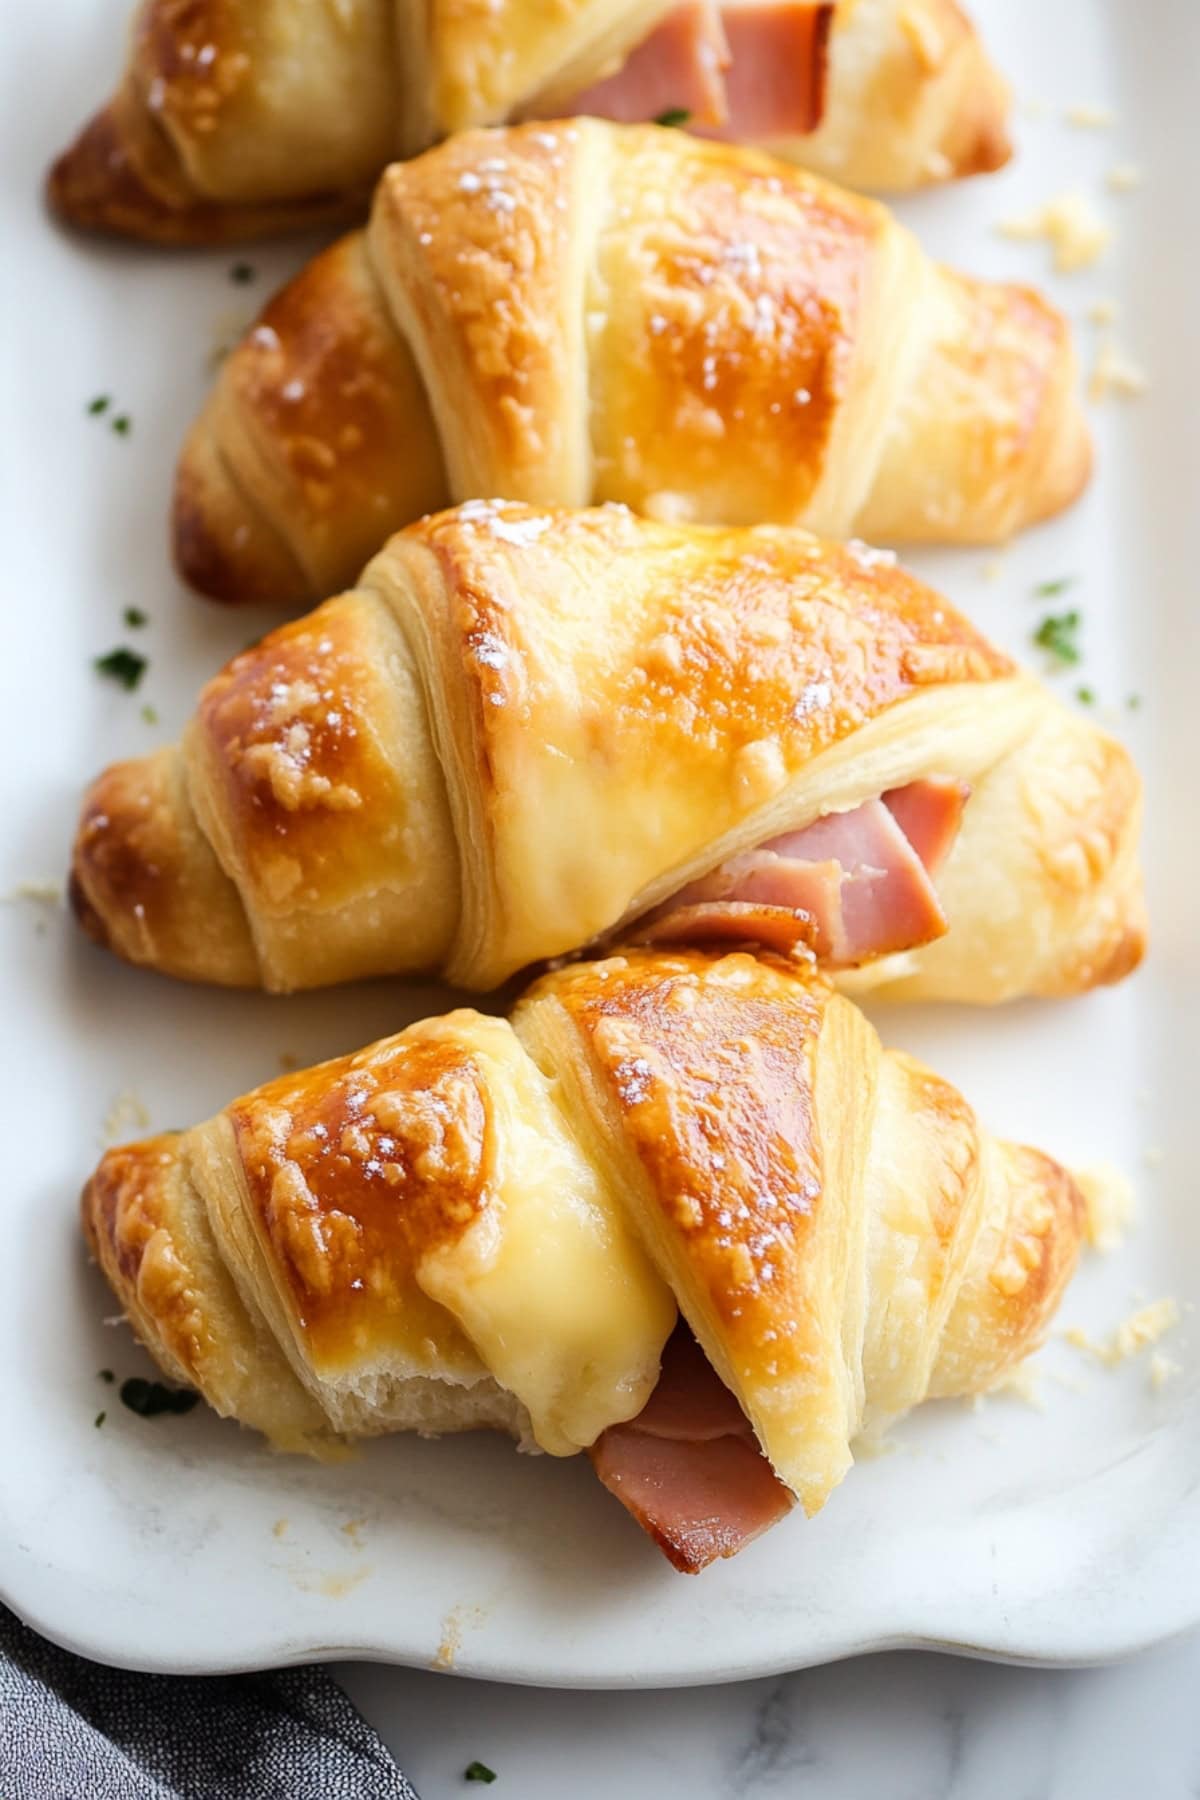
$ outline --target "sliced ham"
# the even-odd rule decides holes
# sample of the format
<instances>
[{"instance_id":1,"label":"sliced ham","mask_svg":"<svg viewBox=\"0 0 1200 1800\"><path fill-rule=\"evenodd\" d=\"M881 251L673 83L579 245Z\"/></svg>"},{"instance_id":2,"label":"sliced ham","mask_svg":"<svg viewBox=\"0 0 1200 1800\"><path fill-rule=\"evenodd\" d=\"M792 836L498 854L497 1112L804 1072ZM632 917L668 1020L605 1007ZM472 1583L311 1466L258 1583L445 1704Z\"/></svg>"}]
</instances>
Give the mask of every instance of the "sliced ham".
<instances>
[{"instance_id":1,"label":"sliced ham","mask_svg":"<svg viewBox=\"0 0 1200 1800\"><path fill-rule=\"evenodd\" d=\"M833 0L744 0L719 6L712 0L684 0L634 49L615 73L553 107L555 114L584 114L630 123L686 114L686 125L704 135L733 139L763 139L808 133L818 126L823 112L827 39L833 12Z\"/></svg>"},{"instance_id":2,"label":"sliced ham","mask_svg":"<svg viewBox=\"0 0 1200 1800\"><path fill-rule=\"evenodd\" d=\"M730 54L725 74L726 119L715 129L705 120L696 119L701 134L729 140L762 140L806 134L818 128L823 112L828 36L834 8L832 4L805 4L803 0L748 0L747 4L722 7L721 18Z\"/></svg>"},{"instance_id":3,"label":"sliced ham","mask_svg":"<svg viewBox=\"0 0 1200 1800\"><path fill-rule=\"evenodd\" d=\"M720 127L727 119L724 72L729 56L719 10L708 0L689 0L676 8L630 54L615 74L578 93L556 110L566 115L584 114L626 123L644 122L677 112L687 113L689 122Z\"/></svg>"},{"instance_id":4,"label":"sliced ham","mask_svg":"<svg viewBox=\"0 0 1200 1800\"><path fill-rule=\"evenodd\" d=\"M969 790L965 784L951 777L930 777L884 793L883 801L931 875L936 875L955 841Z\"/></svg>"},{"instance_id":5,"label":"sliced ham","mask_svg":"<svg viewBox=\"0 0 1200 1800\"><path fill-rule=\"evenodd\" d=\"M831 814L735 857L687 887L647 917L636 934L643 942L749 940L789 954L803 945L831 967L851 967L871 959L920 946L943 934L948 927L932 878L953 843L968 792L964 784L945 778L931 778L891 791L850 811Z\"/></svg>"},{"instance_id":6,"label":"sliced ham","mask_svg":"<svg viewBox=\"0 0 1200 1800\"><path fill-rule=\"evenodd\" d=\"M736 900L725 900L684 905L672 903L649 916L634 932L634 940L640 944L729 942L742 945L750 943L787 957L806 951L817 957L818 923L814 915L802 909Z\"/></svg>"},{"instance_id":7,"label":"sliced ham","mask_svg":"<svg viewBox=\"0 0 1200 1800\"><path fill-rule=\"evenodd\" d=\"M591 1459L601 1481L617 1497L678 1570L695 1574L718 1558L731 1556L787 1513L795 1502L759 1449L751 1427L735 1398L719 1379L686 1326L680 1322L665 1348L659 1382L637 1419L605 1430L590 1451Z\"/></svg>"}]
</instances>

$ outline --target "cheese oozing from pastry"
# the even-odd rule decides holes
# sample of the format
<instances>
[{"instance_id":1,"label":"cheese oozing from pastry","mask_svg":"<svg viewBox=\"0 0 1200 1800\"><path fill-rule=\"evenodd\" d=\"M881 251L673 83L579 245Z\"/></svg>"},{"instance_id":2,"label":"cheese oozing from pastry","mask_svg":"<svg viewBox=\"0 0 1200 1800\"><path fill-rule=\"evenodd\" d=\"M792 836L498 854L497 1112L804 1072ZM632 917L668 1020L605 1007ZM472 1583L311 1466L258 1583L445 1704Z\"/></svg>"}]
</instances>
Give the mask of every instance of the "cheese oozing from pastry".
<instances>
[{"instance_id":1,"label":"cheese oozing from pastry","mask_svg":"<svg viewBox=\"0 0 1200 1800\"><path fill-rule=\"evenodd\" d=\"M493 1202L462 1236L424 1254L417 1273L423 1289L455 1315L499 1384L516 1395L528 1410L538 1445L553 1454L568 1455L590 1445L611 1421L636 1415L656 1378L658 1349L676 1311L669 1291L655 1278L619 1207L567 1128L550 1082L523 1049L506 1021L477 1020L476 1044L495 1073Z\"/></svg>"},{"instance_id":2,"label":"cheese oozing from pastry","mask_svg":"<svg viewBox=\"0 0 1200 1800\"><path fill-rule=\"evenodd\" d=\"M607 1425L636 1415L655 1386L660 1350L675 1323L676 1307L626 1221L620 1197L586 1158L559 1107L554 1082L535 1065L506 1021L463 1010L416 1025L357 1056L269 1084L204 1129L210 1153L191 1162L209 1195L222 1254L338 1431L381 1431L408 1417L406 1394L415 1378L470 1390L488 1377L517 1402L520 1430L550 1454L569 1455L590 1444ZM229 1171L242 1166L248 1207L228 1203Z\"/></svg>"}]
</instances>

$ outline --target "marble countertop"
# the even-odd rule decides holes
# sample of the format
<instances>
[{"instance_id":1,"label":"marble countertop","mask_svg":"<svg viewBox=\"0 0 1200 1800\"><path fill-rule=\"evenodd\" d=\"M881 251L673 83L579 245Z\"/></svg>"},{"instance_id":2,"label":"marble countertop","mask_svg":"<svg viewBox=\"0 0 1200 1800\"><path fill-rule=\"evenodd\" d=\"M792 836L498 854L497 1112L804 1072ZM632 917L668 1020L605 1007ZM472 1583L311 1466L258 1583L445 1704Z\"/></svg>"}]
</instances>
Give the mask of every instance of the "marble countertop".
<instances>
[{"instance_id":1,"label":"marble countertop","mask_svg":"<svg viewBox=\"0 0 1200 1800\"><path fill-rule=\"evenodd\" d=\"M770 1800L1110 1800L1196 1800L1200 1795L1200 1633L1118 1666L1076 1671L1013 1668L915 1652L880 1655L786 1676L715 1688L629 1693L522 1689L366 1664L340 1664L334 1672L387 1742L425 1800L444 1800L488 1791L499 1800L675 1800ZM475 1758L496 1770L497 1782L487 1790L464 1781L461 1772Z\"/></svg>"}]
</instances>

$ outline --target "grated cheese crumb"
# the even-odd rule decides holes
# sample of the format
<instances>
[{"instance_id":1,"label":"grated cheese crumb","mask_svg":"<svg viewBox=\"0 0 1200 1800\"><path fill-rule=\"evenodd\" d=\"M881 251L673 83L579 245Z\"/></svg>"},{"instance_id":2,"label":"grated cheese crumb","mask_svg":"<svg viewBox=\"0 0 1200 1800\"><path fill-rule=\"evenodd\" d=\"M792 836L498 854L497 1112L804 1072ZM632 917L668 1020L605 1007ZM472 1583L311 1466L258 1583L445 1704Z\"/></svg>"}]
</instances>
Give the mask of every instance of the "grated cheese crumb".
<instances>
[{"instance_id":1,"label":"grated cheese crumb","mask_svg":"<svg viewBox=\"0 0 1200 1800\"><path fill-rule=\"evenodd\" d=\"M869 1428L854 1440L854 1456L856 1461L876 1460L896 1453L900 1447L899 1441L893 1437L889 1437L882 1430Z\"/></svg>"},{"instance_id":2,"label":"grated cheese crumb","mask_svg":"<svg viewBox=\"0 0 1200 1800\"><path fill-rule=\"evenodd\" d=\"M1053 247L1055 268L1062 272L1073 272L1092 265L1100 259L1111 238L1111 230L1098 217L1085 198L1077 192L1066 192L1049 201L1041 208L1002 221L997 228L1001 234L1014 239L1031 240L1044 239Z\"/></svg>"},{"instance_id":3,"label":"grated cheese crumb","mask_svg":"<svg viewBox=\"0 0 1200 1800\"><path fill-rule=\"evenodd\" d=\"M1106 1343L1097 1343L1080 1327L1072 1327L1064 1333L1065 1340L1074 1347L1092 1356L1109 1368L1114 1368L1146 1348L1153 1345L1178 1324L1180 1317L1179 1304L1173 1297L1164 1297L1145 1306L1118 1325Z\"/></svg>"},{"instance_id":4,"label":"grated cheese crumb","mask_svg":"<svg viewBox=\"0 0 1200 1800\"><path fill-rule=\"evenodd\" d=\"M1118 309L1117 302L1110 298L1099 298L1089 304L1086 315L1089 321L1098 325L1109 325L1114 323L1118 315Z\"/></svg>"},{"instance_id":5,"label":"grated cheese crumb","mask_svg":"<svg viewBox=\"0 0 1200 1800\"><path fill-rule=\"evenodd\" d=\"M150 1116L144 1104L132 1091L123 1090L114 1099L102 1123L101 1130L101 1141L107 1147L124 1140L134 1133L145 1132L150 1129Z\"/></svg>"},{"instance_id":6,"label":"grated cheese crumb","mask_svg":"<svg viewBox=\"0 0 1200 1800\"><path fill-rule=\"evenodd\" d=\"M62 904L64 891L61 881L53 879L32 879L18 882L3 898L6 903L15 903L26 901L49 907L56 907Z\"/></svg>"},{"instance_id":7,"label":"grated cheese crumb","mask_svg":"<svg viewBox=\"0 0 1200 1800\"><path fill-rule=\"evenodd\" d=\"M1075 127L1085 129L1109 129L1115 124L1115 117L1110 109L1085 103L1077 103L1066 107L1063 116L1067 123Z\"/></svg>"},{"instance_id":8,"label":"grated cheese crumb","mask_svg":"<svg viewBox=\"0 0 1200 1800\"><path fill-rule=\"evenodd\" d=\"M1088 385L1088 396L1095 403L1101 402L1111 393L1123 398L1137 397L1145 391L1148 384L1145 373L1120 350L1110 336L1101 344Z\"/></svg>"},{"instance_id":9,"label":"grated cheese crumb","mask_svg":"<svg viewBox=\"0 0 1200 1800\"><path fill-rule=\"evenodd\" d=\"M1007 560L1004 556L995 556L984 563L981 568L981 573L984 580L991 584L998 582L1006 572Z\"/></svg>"},{"instance_id":10,"label":"grated cheese crumb","mask_svg":"<svg viewBox=\"0 0 1200 1800\"><path fill-rule=\"evenodd\" d=\"M1182 1372L1180 1365L1159 1351L1154 1351L1149 1362L1149 1375L1151 1388L1158 1391Z\"/></svg>"},{"instance_id":11,"label":"grated cheese crumb","mask_svg":"<svg viewBox=\"0 0 1200 1800\"><path fill-rule=\"evenodd\" d=\"M1125 1360L1157 1342L1179 1323L1180 1311L1178 1303L1173 1297L1164 1297L1144 1307L1119 1325L1110 1344L1108 1354L1110 1363L1114 1365Z\"/></svg>"},{"instance_id":12,"label":"grated cheese crumb","mask_svg":"<svg viewBox=\"0 0 1200 1800\"><path fill-rule=\"evenodd\" d=\"M1132 1184L1124 1174L1110 1164L1098 1164L1075 1170L1075 1180L1085 1200L1085 1234L1089 1246L1104 1254L1114 1251L1123 1241L1132 1223L1135 1211L1135 1202Z\"/></svg>"},{"instance_id":13,"label":"grated cheese crumb","mask_svg":"<svg viewBox=\"0 0 1200 1800\"><path fill-rule=\"evenodd\" d=\"M1007 1394L1039 1412L1046 1412L1046 1403L1040 1387L1041 1373L1031 1358L1027 1358L1003 1374L988 1390L989 1395Z\"/></svg>"},{"instance_id":14,"label":"grated cheese crumb","mask_svg":"<svg viewBox=\"0 0 1200 1800\"><path fill-rule=\"evenodd\" d=\"M1143 173L1139 166L1129 163L1115 165L1109 170L1105 180L1109 190L1115 193L1129 192L1140 186L1143 179Z\"/></svg>"}]
</instances>

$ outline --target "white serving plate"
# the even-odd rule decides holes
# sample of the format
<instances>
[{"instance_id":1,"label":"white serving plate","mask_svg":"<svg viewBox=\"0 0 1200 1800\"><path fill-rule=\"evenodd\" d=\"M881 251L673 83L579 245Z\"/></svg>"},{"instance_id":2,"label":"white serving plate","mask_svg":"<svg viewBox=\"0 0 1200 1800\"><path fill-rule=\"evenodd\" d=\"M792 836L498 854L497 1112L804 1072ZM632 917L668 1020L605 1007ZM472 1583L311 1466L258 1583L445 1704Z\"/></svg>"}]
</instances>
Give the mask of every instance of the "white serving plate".
<instances>
[{"instance_id":1,"label":"white serving plate","mask_svg":"<svg viewBox=\"0 0 1200 1800\"><path fill-rule=\"evenodd\" d=\"M145 1421L126 1413L96 1371L149 1372L80 1248L74 1197L99 1153L101 1123L120 1090L136 1092L157 1127L191 1122L276 1070L281 1051L309 1060L346 1050L442 1004L441 994L385 984L282 1001L186 989L124 967L86 945L65 916L20 899L0 908L7 1158L0 1286L0 1593L44 1633L98 1659L149 1669L211 1671L355 1655L553 1685L673 1684L732 1679L905 1643L1013 1659L1082 1662L1120 1655L1200 1621L1200 1337L1188 1309L1200 1290L1194 1149L1198 953L1190 923L1200 885L1195 826L1197 633L1189 577L1197 466L1198 377L1192 72L1200 65L1200 12L1161 0L1150 31L1139 0L975 0L997 57L1045 114L1018 118L1022 154L1010 172L905 207L930 246L978 272L1043 279L1076 319L1086 363L1098 337L1084 310L1099 295L1120 300L1120 339L1150 367L1151 393L1097 410L1098 477L1082 505L1013 548L990 583L977 551L913 558L1005 645L1028 655L1035 581L1072 573L1087 629L1083 679L1111 704L1147 775L1153 956L1133 982L1078 1002L1001 1011L883 1014L883 1030L961 1082L992 1126L1084 1162L1108 1159L1134 1175L1142 1219L1118 1255L1086 1259L1062 1316L1103 1336L1143 1298L1174 1294L1185 1316L1164 1347L1183 1371L1156 1392L1144 1356L1110 1373L1057 1340L1044 1352L1046 1412L1005 1400L930 1408L896 1432L897 1453L862 1464L815 1522L794 1517L735 1559L690 1582L672 1573L579 1461L521 1458L503 1441L384 1441L337 1470L271 1457L252 1438L204 1413ZM208 381L208 353L224 316L249 312L305 254L296 244L252 252L254 287L231 285L233 254L171 255L72 240L40 214L42 168L101 93L116 62L123 0L46 0L6 18L3 187L5 266L5 688L1 889L62 872L81 783L108 758L148 747L182 724L201 680L265 622L187 597L168 571L164 524L173 453ZM1119 228L1107 261L1071 278L1047 277L1047 248L1000 239L994 222L1067 186L1083 187ZM91 657L132 636L120 623L127 604L150 613L144 691L127 698L91 673ZM1070 129L1060 112L1077 101L1112 106L1112 131ZM134 420L125 441L84 409L102 391ZM1128 159L1147 169L1139 193L1107 194L1103 172ZM160 731L140 720L143 699L158 707Z\"/></svg>"}]
</instances>

